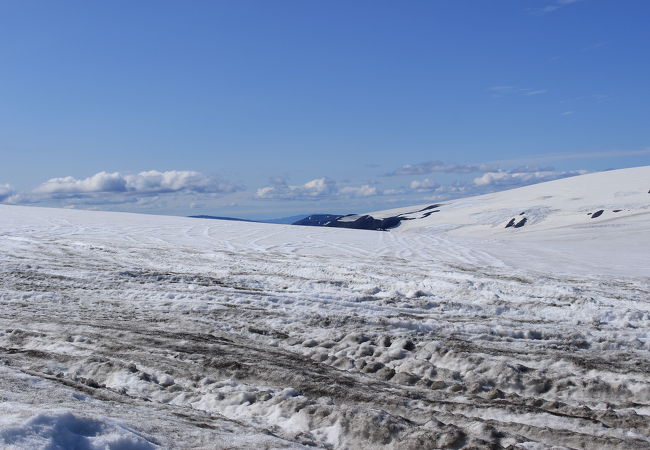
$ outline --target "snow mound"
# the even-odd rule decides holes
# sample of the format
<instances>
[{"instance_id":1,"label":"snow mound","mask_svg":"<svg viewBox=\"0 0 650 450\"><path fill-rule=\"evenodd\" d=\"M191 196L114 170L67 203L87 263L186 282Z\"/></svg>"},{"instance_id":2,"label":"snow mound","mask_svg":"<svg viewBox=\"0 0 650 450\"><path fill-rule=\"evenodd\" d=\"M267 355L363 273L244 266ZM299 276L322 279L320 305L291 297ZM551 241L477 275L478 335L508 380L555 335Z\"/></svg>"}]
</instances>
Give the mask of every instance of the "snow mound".
<instances>
[{"instance_id":1,"label":"snow mound","mask_svg":"<svg viewBox=\"0 0 650 450\"><path fill-rule=\"evenodd\" d=\"M2 448L13 449L23 449L21 448L54 450L65 449L92 450L149 450L159 448L140 434L122 425L105 418L99 418L81 417L65 411L40 413L30 418L21 425L15 426L0 425L0 444Z\"/></svg>"}]
</instances>

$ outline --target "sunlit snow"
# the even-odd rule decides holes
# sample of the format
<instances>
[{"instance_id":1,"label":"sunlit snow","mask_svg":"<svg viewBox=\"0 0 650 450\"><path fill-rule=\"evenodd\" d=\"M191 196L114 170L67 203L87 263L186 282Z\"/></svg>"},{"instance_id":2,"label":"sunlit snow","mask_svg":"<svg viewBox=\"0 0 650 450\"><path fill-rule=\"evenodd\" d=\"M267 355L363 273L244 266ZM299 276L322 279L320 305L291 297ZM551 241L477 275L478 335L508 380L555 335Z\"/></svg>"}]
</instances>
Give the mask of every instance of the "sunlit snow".
<instances>
[{"instance_id":1,"label":"sunlit snow","mask_svg":"<svg viewBox=\"0 0 650 450\"><path fill-rule=\"evenodd\" d=\"M388 232L10 206L0 206L0 445L11 448L212 448L450 448L499 446L517 448L650 448L650 166L581 176L488 195L445 202L428 216L417 212L428 205L370 214L378 219L403 214L408 218ZM505 225L525 219L521 227Z\"/></svg>"}]
</instances>

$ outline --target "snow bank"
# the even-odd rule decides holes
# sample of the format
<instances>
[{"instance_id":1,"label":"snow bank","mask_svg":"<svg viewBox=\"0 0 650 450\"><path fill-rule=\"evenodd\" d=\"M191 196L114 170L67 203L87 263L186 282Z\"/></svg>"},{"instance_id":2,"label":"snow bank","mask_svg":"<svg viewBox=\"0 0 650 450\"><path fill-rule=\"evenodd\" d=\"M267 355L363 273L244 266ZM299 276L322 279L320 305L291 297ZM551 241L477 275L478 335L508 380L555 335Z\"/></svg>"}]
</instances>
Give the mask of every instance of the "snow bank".
<instances>
[{"instance_id":1,"label":"snow bank","mask_svg":"<svg viewBox=\"0 0 650 450\"><path fill-rule=\"evenodd\" d=\"M107 418L94 418L76 415L68 411L41 412L19 425L9 425L6 417L0 424L0 444L6 449L17 449L21 448L54 450L65 449L94 450L151 450L159 447L148 440L142 435L123 425L114 422Z\"/></svg>"}]
</instances>

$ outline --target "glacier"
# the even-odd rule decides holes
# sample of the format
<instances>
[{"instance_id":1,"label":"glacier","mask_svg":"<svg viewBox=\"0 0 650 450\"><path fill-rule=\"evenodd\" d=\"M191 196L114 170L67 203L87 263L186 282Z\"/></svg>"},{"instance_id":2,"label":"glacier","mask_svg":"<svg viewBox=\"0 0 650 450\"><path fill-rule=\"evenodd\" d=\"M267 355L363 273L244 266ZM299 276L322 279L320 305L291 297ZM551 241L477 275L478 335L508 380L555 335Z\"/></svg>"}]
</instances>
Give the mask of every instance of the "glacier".
<instances>
[{"instance_id":1,"label":"glacier","mask_svg":"<svg viewBox=\"0 0 650 450\"><path fill-rule=\"evenodd\" d=\"M365 214L379 220L400 215L409 218L388 231L282 225L120 213L0 205L0 445L4 448L389 448L589 448L650 449L650 166L578 176L487 195L435 203L437 212L424 209L431 204ZM505 226L525 218L523 227Z\"/></svg>"}]
</instances>

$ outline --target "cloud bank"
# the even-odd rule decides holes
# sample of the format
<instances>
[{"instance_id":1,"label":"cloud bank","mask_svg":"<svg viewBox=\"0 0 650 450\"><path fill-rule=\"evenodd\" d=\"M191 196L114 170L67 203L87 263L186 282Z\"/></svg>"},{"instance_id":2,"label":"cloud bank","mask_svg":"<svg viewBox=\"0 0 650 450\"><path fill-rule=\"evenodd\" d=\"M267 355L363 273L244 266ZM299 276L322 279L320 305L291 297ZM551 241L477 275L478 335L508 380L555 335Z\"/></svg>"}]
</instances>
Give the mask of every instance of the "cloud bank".
<instances>
[{"instance_id":1,"label":"cloud bank","mask_svg":"<svg viewBox=\"0 0 650 450\"><path fill-rule=\"evenodd\" d=\"M260 199L276 199L293 200L316 199L325 197L333 193L336 189L336 182L328 177L323 177L309 181L302 185L289 185L286 181L281 179L275 180L273 185L260 188L256 191L256 197Z\"/></svg>"},{"instance_id":2,"label":"cloud bank","mask_svg":"<svg viewBox=\"0 0 650 450\"><path fill-rule=\"evenodd\" d=\"M483 194L503 189L513 188L589 173L585 170L557 171L552 168L519 167L514 169L508 170L499 169L485 172L479 176L469 180L459 181L449 184L440 184L429 178L411 181L409 187L411 192L423 193L429 192L434 195L428 198L440 200L457 197Z\"/></svg>"},{"instance_id":3,"label":"cloud bank","mask_svg":"<svg viewBox=\"0 0 650 450\"><path fill-rule=\"evenodd\" d=\"M180 171L174 170L162 172L151 170L132 175L127 174L100 172L87 178L79 179L70 176L50 179L34 189L34 193L49 196L80 196L105 193L132 193L149 195L178 192L213 193L230 193L242 189L238 186L220 181L196 171Z\"/></svg>"},{"instance_id":4,"label":"cloud bank","mask_svg":"<svg viewBox=\"0 0 650 450\"><path fill-rule=\"evenodd\" d=\"M290 185L283 179L274 179L270 185L258 189L255 195L257 199L294 201L295 200L306 201L310 200L358 198L385 196L401 196L422 193L429 193L440 199L486 193L505 188L512 188L588 173L584 170L558 171L551 167L522 167L506 170L485 164L447 164L437 161L411 165L406 165L384 176L441 173L454 173L464 175L464 179L458 180L451 183L442 184L431 177L411 181L407 186L387 187L380 187L373 184L353 185L341 185L333 179L326 177L317 178L300 185ZM479 174L473 178L466 177L474 173Z\"/></svg>"},{"instance_id":5,"label":"cloud bank","mask_svg":"<svg viewBox=\"0 0 650 450\"><path fill-rule=\"evenodd\" d=\"M435 173L445 173L466 174L478 172L483 172L497 169L498 168L492 165L482 164L475 165L471 164L450 164L439 161L430 161L416 164L406 164L400 168L386 174L384 176L415 175L421 175Z\"/></svg>"},{"instance_id":6,"label":"cloud bank","mask_svg":"<svg viewBox=\"0 0 650 450\"><path fill-rule=\"evenodd\" d=\"M216 201L234 193L236 200L269 201L338 201L341 205L361 199L384 197L386 202L417 202L426 199L442 200L486 193L587 173L583 170L557 171L552 167L532 167L524 166L506 170L492 163L455 164L438 161L430 161L417 164L407 164L374 180L358 181L339 181L326 176L312 179L301 184L293 184L282 178L272 179L268 184L253 191L245 192L241 186L209 176L197 171L181 170L160 171L154 170L145 171L135 174L102 171L86 178L64 177L51 178L29 192L18 193L8 184L0 184L0 202L7 203L100 209L105 208L155 211L160 210L185 210L189 208L221 208L222 204ZM428 175L405 183L394 177ZM454 174L458 176L453 182L447 174ZM441 174L438 180L435 174Z\"/></svg>"},{"instance_id":7,"label":"cloud bank","mask_svg":"<svg viewBox=\"0 0 650 450\"><path fill-rule=\"evenodd\" d=\"M289 185L285 180L279 179L274 182L272 186L263 187L257 190L255 197L259 199L294 200L314 200L326 198L349 198L368 197L382 194L375 186L366 184L359 186L341 186L335 181L327 177L322 177L311 180L301 185Z\"/></svg>"}]
</instances>

